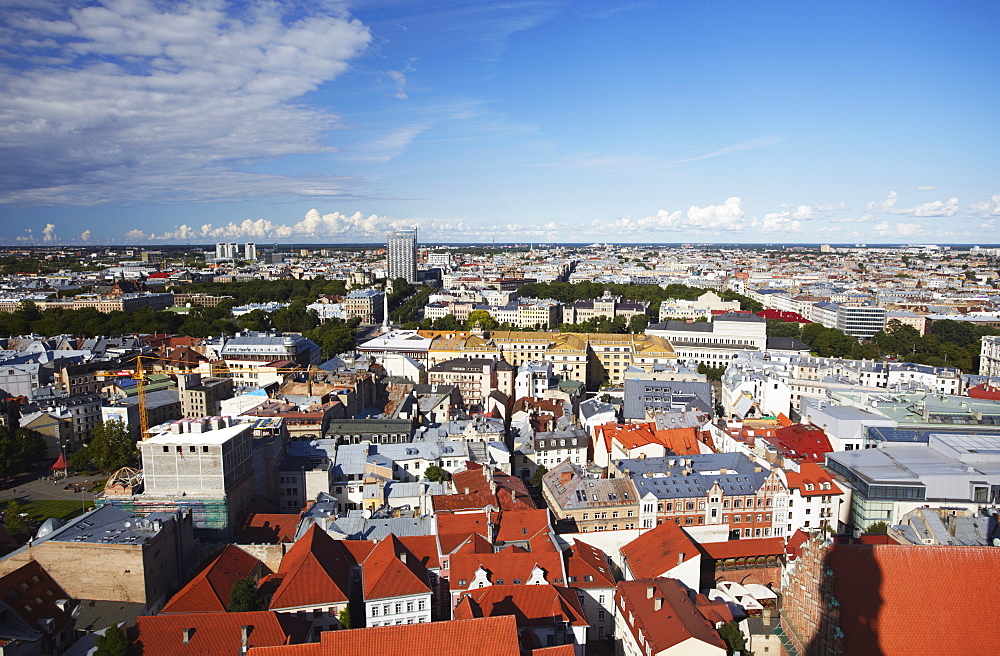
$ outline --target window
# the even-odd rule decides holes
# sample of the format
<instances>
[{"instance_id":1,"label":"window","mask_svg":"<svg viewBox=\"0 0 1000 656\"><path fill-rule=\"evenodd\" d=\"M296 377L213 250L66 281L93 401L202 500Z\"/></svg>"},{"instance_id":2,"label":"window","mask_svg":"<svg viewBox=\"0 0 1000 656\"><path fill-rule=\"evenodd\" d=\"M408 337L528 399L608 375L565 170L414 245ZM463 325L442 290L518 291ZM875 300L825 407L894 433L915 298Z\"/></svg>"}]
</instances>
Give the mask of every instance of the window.
<instances>
[{"instance_id":1,"label":"window","mask_svg":"<svg viewBox=\"0 0 1000 656\"><path fill-rule=\"evenodd\" d=\"M372 607L372 616L379 616L379 613L380 609L378 605Z\"/></svg>"}]
</instances>

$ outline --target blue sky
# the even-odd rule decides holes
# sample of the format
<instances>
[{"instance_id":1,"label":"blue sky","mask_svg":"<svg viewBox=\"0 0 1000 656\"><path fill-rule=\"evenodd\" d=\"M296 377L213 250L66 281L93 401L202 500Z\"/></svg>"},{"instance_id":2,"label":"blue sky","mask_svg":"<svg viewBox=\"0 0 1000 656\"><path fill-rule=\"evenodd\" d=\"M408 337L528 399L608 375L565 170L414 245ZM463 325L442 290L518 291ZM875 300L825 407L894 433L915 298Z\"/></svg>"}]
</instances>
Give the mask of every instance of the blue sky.
<instances>
[{"instance_id":1,"label":"blue sky","mask_svg":"<svg viewBox=\"0 0 1000 656\"><path fill-rule=\"evenodd\" d=\"M423 241L664 242L1000 243L1000 3L989 1L829 3L788 2L480 0L232 3L213 0L187 2L0 0L0 162L0 244L208 243L220 240L321 243L379 241L387 228L417 225Z\"/></svg>"}]
</instances>

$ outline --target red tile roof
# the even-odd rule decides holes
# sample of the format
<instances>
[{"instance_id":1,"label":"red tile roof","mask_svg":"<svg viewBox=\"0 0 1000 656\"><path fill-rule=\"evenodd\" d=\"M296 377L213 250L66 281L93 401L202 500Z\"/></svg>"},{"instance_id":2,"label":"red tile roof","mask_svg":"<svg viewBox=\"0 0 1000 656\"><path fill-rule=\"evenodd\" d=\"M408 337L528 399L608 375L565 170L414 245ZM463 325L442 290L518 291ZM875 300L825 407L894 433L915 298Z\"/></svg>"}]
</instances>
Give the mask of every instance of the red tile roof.
<instances>
[{"instance_id":1,"label":"red tile roof","mask_svg":"<svg viewBox=\"0 0 1000 656\"><path fill-rule=\"evenodd\" d=\"M418 561L427 569L440 569L441 565L437 548L436 536L431 535L429 536L412 536L400 537L399 539L408 550L417 557Z\"/></svg>"},{"instance_id":2,"label":"red tile roof","mask_svg":"<svg viewBox=\"0 0 1000 656\"><path fill-rule=\"evenodd\" d=\"M616 594L616 603L622 602L635 621L631 624L625 622L637 643L642 644L639 638L640 629L647 645L651 647L653 653L658 653L693 639L719 649L725 654L727 646L714 628L713 624L700 613L691 599L687 588L675 579L665 578L619 582Z\"/></svg>"},{"instance_id":3,"label":"red tile roof","mask_svg":"<svg viewBox=\"0 0 1000 656\"><path fill-rule=\"evenodd\" d=\"M280 581L271 599L270 609L280 609L315 606L321 604L348 602L350 568L353 561L346 549L315 524L298 540L284 556L278 571L272 579Z\"/></svg>"},{"instance_id":4,"label":"red tile roof","mask_svg":"<svg viewBox=\"0 0 1000 656\"><path fill-rule=\"evenodd\" d=\"M430 592L430 586L426 570L415 555L410 552L395 535L389 534L386 538L379 542L362 564L364 600L391 598Z\"/></svg>"},{"instance_id":5,"label":"red tile roof","mask_svg":"<svg viewBox=\"0 0 1000 656\"><path fill-rule=\"evenodd\" d=\"M450 586L453 593L463 590L472 584L476 570L481 567L489 573L489 580L496 585L501 581L506 585L516 585L527 584L536 565L545 571L545 580L550 584L566 585L563 566L562 554L557 551L536 553L516 550L509 547L500 552L488 553L454 554L450 560Z\"/></svg>"},{"instance_id":6,"label":"red tile roof","mask_svg":"<svg viewBox=\"0 0 1000 656\"><path fill-rule=\"evenodd\" d=\"M721 542L707 542L700 545L705 554L710 558L717 560L733 558L778 555L783 555L785 551L785 542L783 538L746 538Z\"/></svg>"},{"instance_id":7,"label":"red tile roof","mask_svg":"<svg viewBox=\"0 0 1000 656\"><path fill-rule=\"evenodd\" d=\"M539 534L547 535L551 529L549 521L549 511L545 509L533 510L507 511L500 513L499 526L496 537L496 541L503 542L527 541Z\"/></svg>"},{"instance_id":8,"label":"red tile roof","mask_svg":"<svg viewBox=\"0 0 1000 656\"><path fill-rule=\"evenodd\" d=\"M179 591L168 602L161 612L166 614L179 613L226 612L232 587L238 580L253 576L258 579L265 569L261 561L234 545L228 545L214 558Z\"/></svg>"},{"instance_id":9,"label":"red tile roof","mask_svg":"<svg viewBox=\"0 0 1000 656\"><path fill-rule=\"evenodd\" d=\"M295 541L294 537L300 520L300 514L286 514L256 513L248 516L238 534L237 540L243 544L270 544L291 543Z\"/></svg>"},{"instance_id":10,"label":"red tile roof","mask_svg":"<svg viewBox=\"0 0 1000 656\"><path fill-rule=\"evenodd\" d=\"M515 618L508 616L357 629L346 631L329 631L321 633L321 642L305 645L252 649L248 656L372 656L391 656L399 653L411 656L520 656Z\"/></svg>"},{"instance_id":11,"label":"red tile roof","mask_svg":"<svg viewBox=\"0 0 1000 656\"><path fill-rule=\"evenodd\" d=\"M136 644L139 654L146 656L229 656L240 653L242 626L250 627L248 644L253 647L301 643L306 639L310 630L310 621L290 615L276 613L272 611L259 611L236 613L209 613L144 616L136 618ZM184 642L185 629L190 629L188 643Z\"/></svg>"},{"instance_id":12,"label":"red tile roof","mask_svg":"<svg viewBox=\"0 0 1000 656\"><path fill-rule=\"evenodd\" d=\"M454 474L453 481L456 491L460 494L469 493L473 494L482 493L493 495L500 490L506 490L513 496L513 500L531 508L535 507L524 483L521 479L494 468L489 478L482 464L467 461L465 470Z\"/></svg>"},{"instance_id":13,"label":"red tile roof","mask_svg":"<svg viewBox=\"0 0 1000 656\"><path fill-rule=\"evenodd\" d=\"M491 525L497 521L498 513L490 513L489 518L486 512L472 512L474 513L436 514L437 532L441 555L450 554L468 539L472 534L477 534L483 537L488 541L492 542Z\"/></svg>"},{"instance_id":14,"label":"red tile roof","mask_svg":"<svg viewBox=\"0 0 1000 656\"><path fill-rule=\"evenodd\" d=\"M519 628L534 626L550 626L555 622L568 622L575 626L589 626L586 617L580 605L579 598L576 592L563 586L547 585L494 585L466 592L454 612L455 619L469 619L477 617L493 617L503 615L514 615Z\"/></svg>"},{"instance_id":15,"label":"red tile roof","mask_svg":"<svg viewBox=\"0 0 1000 656\"><path fill-rule=\"evenodd\" d=\"M606 554L598 548L578 540L564 552L566 559L566 567L568 580L567 585L576 588L605 588L614 587L615 581Z\"/></svg>"},{"instance_id":16,"label":"red tile roof","mask_svg":"<svg viewBox=\"0 0 1000 656\"><path fill-rule=\"evenodd\" d=\"M992 547L874 545L833 545L827 557L827 565L834 571L833 594L840 606L840 627L844 634L844 654L873 653L873 644L882 656L941 653L986 654L995 652L1000 636L994 589L996 575L1000 570L1000 549Z\"/></svg>"},{"instance_id":17,"label":"red tile roof","mask_svg":"<svg viewBox=\"0 0 1000 656\"><path fill-rule=\"evenodd\" d=\"M835 495L843 494L843 490L838 486L833 475L829 473L817 464L813 462L801 462L800 471L796 472L790 470L786 470L787 487L791 489L797 489L802 497L814 496ZM829 484L829 489L822 489L822 484ZM812 490L807 489L808 484L812 485Z\"/></svg>"},{"instance_id":18,"label":"red tile roof","mask_svg":"<svg viewBox=\"0 0 1000 656\"><path fill-rule=\"evenodd\" d=\"M770 435L760 438L769 442L779 451L788 457L799 461L819 463L825 462L825 454L830 453L833 449L823 429L812 425L795 424L774 429Z\"/></svg>"},{"instance_id":19,"label":"red tile roof","mask_svg":"<svg viewBox=\"0 0 1000 656\"><path fill-rule=\"evenodd\" d=\"M531 656L574 656L575 652L575 647L571 644L564 645L538 648L531 651Z\"/></svg>"},{"instance_id":20,"label":"red tile roof","mask_svg":"<svg viewBox=\"0 0 1000 656\"><path fill-rule=\"evenodd\" d=\"M71 598L37 561L30 561L0 578L0 590L4 591L0 599L10 607L12 611L34 629L39 629L39 620L52 619L54 623L52 635L57 634L67 627L71 618L70 613L59 608L56 602L61 599L66 601Z\"/></svg>"},{"instance_id":21,"label":"red tile roof","mask_svg":"<svg viewBox=\"0 0 1000 656\"><path fill-rule=\"evenodd\" d=\"M697 543L680 527L671 520L648 530L632 541L621 548L621 553L629 569L636 578L656 578L671 570L680 564L700 556Z\"/></svg>"}]
</instances>

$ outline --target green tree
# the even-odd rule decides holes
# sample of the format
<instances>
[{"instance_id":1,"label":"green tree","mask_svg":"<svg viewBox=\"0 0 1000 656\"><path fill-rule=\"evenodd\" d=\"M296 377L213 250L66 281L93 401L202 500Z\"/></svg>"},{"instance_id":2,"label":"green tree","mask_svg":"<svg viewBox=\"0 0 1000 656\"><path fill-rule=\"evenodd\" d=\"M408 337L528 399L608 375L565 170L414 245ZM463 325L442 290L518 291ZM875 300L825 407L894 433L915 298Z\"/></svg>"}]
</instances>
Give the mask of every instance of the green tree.
<instances>
[{"instance_id":1,"label":"green tree","mask_svg":"<svg viewBox=\"0 0 1000 656\"><path fill-rule=\"evenodd\" d=\"M21 516L24 510L21 504L15 500L11 500L6 506L4 514L4 523L9 533L13 535L26 533L29 527L26 518Z\"/></svg>"},{"instance_id":2,"label":"green tree","mask_svg":"<svg viewBox=\"0 0 1000 656\"><path fill-rule=\"evenodd\" d=\"M228 612L245 612L265 610L263 600L259 592L257 580L252 576L237 580L234 584L229 595Z\"/></svg>"},{"instance_id":3,"label":"green tree","mask_svg":"<svg viewBox=\"0 0 1000 656\"><path fill-rule=\"evenodd\" d=\"M544 475L548 472L548 468L543 465L538 465L534 473L531 478L531 482L533 486L541 488L542 482Z\"/></svg>"},{"instance_id":4,"label":"green tree","mask_svg":"<svg viewBox=\"0 0 1000 656\"><path fill-rule=\"evenodd\" d=\"M499 324L486 310L475 310L470 313L465 325L470 329L474 329L478 324L482 329L487 331L496 329Z\"/></svg>"},{"instance_id":5,"label":"green tree","mask_svg":"<svg viewBox=\"0 0 1000 656\"><path fill-rule=\"evenodd\" d=\"M338 619L344 629L351 629L352 627L350 608L349 603L340 611L338 615Z\"/></svg>"},{"instance_id":6,"label":"green tree","mask_svg":"<svg viewBox=\"0 0 1000 656\"><path fill-rule=\"evenodd\" d=\"M446 470L436 465L429 465L424 471L424 478L434 482L443 482L451 480L451 474Z\"/></svg>"},{"instance_id":7,"label":"green tree","mask_svg":"<svg viewBox=\"0 0 1000 656\"><path fill-rule=\"evenodd\" d=\"M746 641L738 624L734 621L726 623L718 630L721 638L728 644L729 653L739 652L746 655Z\"/></svg>"},{"instance_id":8,"label":"green tree","mask_svg":"<svg viewBox=\"0 0 1000 656\"><path fill-rule=\"evenodd\" d=\"M0 427L0 476L7 477L30 470L33 463L46 459L48 448L42 435L36 431L24 428Z\"/></svg>"},{"instance_id":9,"label":"green tree","mask_svg":"<svg viewBox=\"0 0 1000 656\"><path fill-rule=\"evenodd\" d=\"M433 320L432 327L433 330L460 330L464 328L463 324L457 320L453 314L448 314Z\"/></svg>"},{"instance_id":10,"label":"green tree","mask_svg":"<svg viewBox=\"0 0 1000 656\"><path fill-rule=\"evenodd\" d=\"M97 649L94 656L129 656L131 646L124 632L119 626L115 625L107 628L103 636L99 635L95 638L95 645Z\"/></svg>"},{"instance_id":11,"label":"green tree","mask_svg":"<svg viewBox=\"0 0 1000 656\"><path fill-rule=\"evenodd\" d=\"M888 526L886 522L882 521L878 521L873 523L866 528L865 533L881 534L885 534L888 530Z\"/></svg>"},{"instance_id":12,"label":"green tree","mask_svg":"<svg viewBox=\"0 0 1000 656\"><path fill-rule=\"evenodd\" d=\"M135 438L131 435L127 426L122 421L115 420L99 424L92 432L92 440L85 448L87 458L99 469L103 471L113 471L125 466L136 465L138 458Z\"/></svg>"},{"instance_id":13,"label":"green tree","mask_svg":"<svg viewBox=\"0 0 1000 656\"><path fill-rule=\"evenodd\" d=\"M783 337L800 338L801 333L800 324L793 322L788 322L777 319L768 319L766 322L766 333L768 337Z\"/></svg>"},{"instance_id":14,"label":"green tree","mask_svg":"<svg viewBox=\"0 0 1000 656\"><path fill-rule=\"evenodd\" d=\"M640 334L644 333L650 322L650 318L644 314L635 315L629 319L629 332L633 334Z\"/></svg>"}]
</instances>

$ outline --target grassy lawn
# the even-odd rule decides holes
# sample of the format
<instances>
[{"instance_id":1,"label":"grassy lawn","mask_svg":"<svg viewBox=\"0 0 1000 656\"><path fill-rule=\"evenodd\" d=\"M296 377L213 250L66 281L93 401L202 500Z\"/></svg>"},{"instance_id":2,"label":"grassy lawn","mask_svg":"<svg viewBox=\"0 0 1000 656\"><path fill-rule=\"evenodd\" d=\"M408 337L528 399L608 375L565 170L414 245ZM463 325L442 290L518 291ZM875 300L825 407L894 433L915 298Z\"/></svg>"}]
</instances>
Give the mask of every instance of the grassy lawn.
<instances>
[{"instance_id":1,"label":"grassy lawn","mask_svg":"<svg viewBox=\"0 0 1000 656\"><path fill-rule=\"evenodd\" d=\"M82 513L86 507L88 509L94 506L93 499L83 501L79 500L40 500L25 502L21 504L23 511L28 513L30 522L39 523L51 517L55 517L64 520L70 519ZM0 512L6 509L7 502L3 502Z\"/></svg>"}]
</instances>

